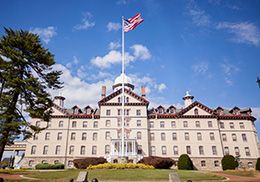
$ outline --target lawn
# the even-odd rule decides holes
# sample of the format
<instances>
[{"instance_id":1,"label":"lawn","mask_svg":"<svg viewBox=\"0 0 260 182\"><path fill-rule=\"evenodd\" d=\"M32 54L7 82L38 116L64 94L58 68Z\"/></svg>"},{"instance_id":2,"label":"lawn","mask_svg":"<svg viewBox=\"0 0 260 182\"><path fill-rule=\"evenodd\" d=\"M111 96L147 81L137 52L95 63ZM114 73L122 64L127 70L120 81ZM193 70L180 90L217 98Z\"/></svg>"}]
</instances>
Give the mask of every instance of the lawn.
<instances>
[{"instance_id":1,"label":"lawn","mask_svg":"<svg viewBox=\"0 0 260 182\"><path fill-rule=\"evenodd\" d=\"M221 172L226 174L238 176L253 177L255 175L255 171L253 170L228 170Z\"/></svg>"},{"instance_id":2,"label":"lawn","mask_svg":"<svg viewBox=\"0 0 260 182\"><path fill-rule=\"evenodd\" d=\"M177 172L183 181L185 181L189 179L193 181L208 181L213 180L217 181L225 178L220 177L209 172L191 171L180 170L174 171L176 170L170 170L148 169L126 169L122 170L108 169L100 169L98 170L89 170L89 175L88 179L96 178L101 181L168 181L169 177L168 177L170 172ZM72 177L75 181L80 170L66 170L64 171L46 171L42 172L38 171L31 171L23 172L24 176L33 178L42 179L37 181L49 182L53 181L56 182L60 182L69 181ZM31 179L26 181L32 181Z\"/></svg>"}]
</instances>

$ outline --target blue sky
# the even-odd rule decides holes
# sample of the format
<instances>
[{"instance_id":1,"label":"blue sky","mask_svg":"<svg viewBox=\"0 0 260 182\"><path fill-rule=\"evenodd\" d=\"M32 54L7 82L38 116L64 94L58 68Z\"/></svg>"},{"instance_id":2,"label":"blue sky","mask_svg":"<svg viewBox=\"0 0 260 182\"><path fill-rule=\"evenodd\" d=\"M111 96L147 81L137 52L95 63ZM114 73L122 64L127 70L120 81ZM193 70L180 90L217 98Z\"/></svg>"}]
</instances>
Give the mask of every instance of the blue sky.
<instances>
[{"instance_id":1,"label":"blue sky","mask_svg":"<svg viewBox=\"0 0 260 182\"><path fill-rule=\"evenodd\" d=\"M120 73L121 67L120 63L121 47L121 16L128 18L140 12L144 21L136 29L125 34L125 46L128 63L125 71L132 79L136 86L136 92L139 93L140 85L146 85L151 106L175 104L180 107L183 103L182 98L187 90L199 101L212 108L220 106L227 108L240 107L251 107L254 112L254 116L258 118L256 125L260 132L260 90L256 83L256 77L260 75L260 1L254 0L249 1L207 0L199 1L167 0L163 1L155 0L97 0L53 1L49 0L27 1L2 0L0 15L0 35L4 34L3 27L27 30L39 34L44 46L54 54L57 63L56 68L64 72L62 79L65 83L65 87L61 92L66 98L66 105L70 107L76 104L80 106L91 105L95 108L100 97L101 86L106 84L109 93L114 80Z\"/></svg>"}]
</instances>

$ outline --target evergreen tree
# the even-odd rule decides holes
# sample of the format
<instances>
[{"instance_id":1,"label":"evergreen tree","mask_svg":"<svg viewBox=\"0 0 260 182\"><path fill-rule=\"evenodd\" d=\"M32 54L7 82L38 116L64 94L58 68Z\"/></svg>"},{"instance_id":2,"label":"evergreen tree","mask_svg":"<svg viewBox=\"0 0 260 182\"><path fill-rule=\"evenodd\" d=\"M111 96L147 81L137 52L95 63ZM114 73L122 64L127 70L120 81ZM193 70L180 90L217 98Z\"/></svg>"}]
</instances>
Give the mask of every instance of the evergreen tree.
<instances>
[{"instance_id":1,"label":"evergreen tree","mask_svg":"<svg viewBox=\"0 0 260 182\"><path fill-rule=\"evenodd\" d=\"M221 161L222 165L222 169L225 170L232 169L230 170L236 169L239 165L234 156L230 155L225 155L222 159Z\"/></svg>"},{"instance_id":2,"label":"evergreen tree","mask_svg":"<svg viewBox=\"0 0 260 182\"><path fill-rule=\"evenodd\" d=\"M258 158L256 164L256 170L260 171L260 158Z\"/></svg>"},{"instance_id":3,"label":"evergreen tree","mask_svg":"<svg viewBox=\"0 0 260 182\"><path fill-rule=\"evenodd\" d=\"M178 162L178 169L183 170L192 170L194 169L192 160L190 158L187 154L183 154L179 157Z\"/></svg>"},{"instance_id":4,"label":"evergreen tree","mask_svg":"<svg viewBox=\"0 0 260 182\"><path fill-rule=\"evenodd\" d=\"M25 140L26 139L39 132L43 129L32 125L28 122L24 116L24 113L28 113L30 117L40 118L43 121L49 122L50 118L52 102L48 90L53 89L58 89L62 87L62 83L58 80L62 73L59 71L54 71L52 67L55 64L54 57L48 50L43 47L38 36L30 32L21 30L15 31L9 28L5 28L5 34L0 39L0 161L1 159L6 145L11 144L18 136L22 134Z\"/></svg>"}]
</instances>

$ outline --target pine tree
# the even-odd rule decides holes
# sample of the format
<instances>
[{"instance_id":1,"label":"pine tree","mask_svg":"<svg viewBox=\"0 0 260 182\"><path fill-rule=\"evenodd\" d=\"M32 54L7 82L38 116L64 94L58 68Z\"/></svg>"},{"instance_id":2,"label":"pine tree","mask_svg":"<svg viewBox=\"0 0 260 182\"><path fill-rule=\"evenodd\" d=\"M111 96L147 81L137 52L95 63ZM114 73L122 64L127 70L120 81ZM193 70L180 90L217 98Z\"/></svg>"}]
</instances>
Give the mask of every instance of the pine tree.
<instances>
[{"instance_id":1,"label":"pine tree","mask_svg":"<svg viewBox=\"0 0 260 182\"><path fill-rule=\"evenodd\" d=\"M58 89L62 87L62 83L58 80L62 72L53 70L52 66L55 64L54 57L48 50L43 47L38 36L30 32L21 30L15 31L9 28L5 28L5 34L0 39L0 161L1 159L6 145L14 143L12 142L21 135L23 135L25 140L30 137L35 133L37 133L44 129L30 124L24 116L24 113L28 113L30 117L35 117L47 122L50 120L51 109L52 103L50 94L47 92L51 89Z\"/></svg>"}]
</instances>

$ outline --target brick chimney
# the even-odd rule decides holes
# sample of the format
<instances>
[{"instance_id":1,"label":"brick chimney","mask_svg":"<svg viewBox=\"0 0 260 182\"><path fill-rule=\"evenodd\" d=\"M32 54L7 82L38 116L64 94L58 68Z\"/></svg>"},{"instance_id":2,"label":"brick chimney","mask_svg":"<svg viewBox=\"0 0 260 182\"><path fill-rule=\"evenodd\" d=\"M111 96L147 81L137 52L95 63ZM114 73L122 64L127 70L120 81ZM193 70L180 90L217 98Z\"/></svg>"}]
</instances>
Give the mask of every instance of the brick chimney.
<instances>
[{"instance_id":1,"label":"brick chimney","mask_svg":"<svg viewBox=\"0 0 260 182\"><path fill-rule=\"evenodd\" d=\"M101 95L101 99L105 98L106 96L106 86L102 86Z\"/></svg>"},{"instance_id":2,"label":"brick chimney","mask_svg":"<svg viewBox=\"0 0 260 182\"><path fill-rule=\"evenodd\" d=\"M141 86L141 96L144 97L146 96L146 91L145 86Z\"/></svg>"}]
</instances>

